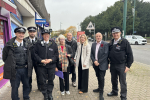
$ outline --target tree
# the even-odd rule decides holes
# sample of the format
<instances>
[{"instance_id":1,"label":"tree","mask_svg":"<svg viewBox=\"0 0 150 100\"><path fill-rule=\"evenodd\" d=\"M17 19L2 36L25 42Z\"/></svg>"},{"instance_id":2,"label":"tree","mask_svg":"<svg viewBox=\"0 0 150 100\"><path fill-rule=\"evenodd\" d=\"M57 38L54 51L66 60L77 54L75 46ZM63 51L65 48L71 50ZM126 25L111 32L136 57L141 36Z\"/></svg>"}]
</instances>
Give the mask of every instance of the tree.
<instances>
[{"instance_id":1,"label":"tree","mask_svg":"<svg viewBox=\"0 0 150 100\"><path fill-rule=\"evenodd\" d=\"M72 33L74 38L75 35L76 37L77 31L77 30L75 26L71 26L67 28L66 31L65 36L67 36L67 33Z\"/></svg>"},{"instance_id":2,"label":"tree","mask_svg":"<svg viewBox=\"0 0 150 100\"><path fill-rule=\"evenodd\" d=\"M103 35L106 31L107 33L111 33L110 31L112 27L118 26L122 28L123 24L123 4L122 0L115 2L115 4L114 5L107 8L107 10L102 12L95 16L90 16L86 17L82 23L81 24L81 29L83 32L84 30L86 34L90 36L91 35L86 28L89 22L95 23L95 32L101 32ZM150 3L148 2L143 2L143 0L137 0L135 11L135 22L134 27L137 32L136 34L139 34L143 36L144 34L148 34L150 35ZM127 7L127 16L126 31L127 33L125 34L132 34L133 32L133 16L132 9L134 6L134 2L131 3L131 0L128 0Z\"/></svg>"}]
</instances>

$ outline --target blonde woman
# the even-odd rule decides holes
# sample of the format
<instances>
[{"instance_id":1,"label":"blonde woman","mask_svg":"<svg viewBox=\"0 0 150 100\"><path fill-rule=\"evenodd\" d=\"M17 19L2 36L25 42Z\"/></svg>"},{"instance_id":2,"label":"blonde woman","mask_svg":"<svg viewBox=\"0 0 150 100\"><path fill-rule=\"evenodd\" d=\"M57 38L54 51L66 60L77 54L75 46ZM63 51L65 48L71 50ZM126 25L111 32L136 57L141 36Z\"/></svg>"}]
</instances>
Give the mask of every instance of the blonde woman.
<instances>
[{"instance_id":1,"label":"blonde woman","mask_svg":"<svg viewBox=\"0 0 150 100\"><path fill-rule=\"evenodd\" d=\"M69 64L69 58L72 58L73 55L72 50L70 46L65 44L65 36L63 35L59 35L58 39L59 41L58 49L59 55L59 61L57 62L57 66L56 71L59 70L63 72L64 78L64 79L59 78L60 86L61 95L65 95L65 91L68 95L70 94L69 89L69 73L70 69Z\"/></svg>"},{"instance_id":2,"label":"blonde woman","mask_svg":"<svg viewBox=\"0 0 150 100\"><path fill-rule=\"evenodd\" d=\"M89 65L90 61L90 55L91 49L89 44L88 43L88 42L87 38L85 34L82 34L80 38L80 43L78 45L76 53L74 60L76 63L77 68L78 66L78 89L80 90L79 93L81 94L85 92L88 92L88 85L89 71L90 63Z\"/></svg>"}]
</instances>

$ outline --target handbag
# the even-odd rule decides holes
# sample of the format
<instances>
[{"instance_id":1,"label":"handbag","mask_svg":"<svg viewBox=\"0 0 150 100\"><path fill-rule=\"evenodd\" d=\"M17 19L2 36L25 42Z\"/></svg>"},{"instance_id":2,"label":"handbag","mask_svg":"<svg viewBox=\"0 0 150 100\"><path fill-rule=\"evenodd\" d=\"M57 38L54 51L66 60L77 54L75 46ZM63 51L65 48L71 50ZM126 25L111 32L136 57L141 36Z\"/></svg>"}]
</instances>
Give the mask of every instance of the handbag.
<instances>
[{"instance_id":1,"label":"handbag","mask_svg":"<svg viewBox=\"0 0 150 100\"><path fill-rule=\"evenodd\" d=\"M73 59L69 57L68 58L70 67L71 65L72 67L75 63Z\"/></svg>"}]
</instances>

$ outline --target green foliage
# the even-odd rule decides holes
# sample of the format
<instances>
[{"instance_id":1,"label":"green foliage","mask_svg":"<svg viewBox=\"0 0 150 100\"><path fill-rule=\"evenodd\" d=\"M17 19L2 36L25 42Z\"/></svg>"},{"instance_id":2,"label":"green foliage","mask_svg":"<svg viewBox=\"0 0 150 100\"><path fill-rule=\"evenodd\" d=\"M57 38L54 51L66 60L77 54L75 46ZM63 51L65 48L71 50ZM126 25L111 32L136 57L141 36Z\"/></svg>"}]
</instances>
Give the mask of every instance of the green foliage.
<instances>
[{"instance_id":1,"label":"green foliage","mask_svg":"<svg viewBox=\"0 0 150 100\"><path fill-rule=\"evenodd\" d=\"M106 31L107 33L111 33L110 31L112 27L118 26L122 28L123 24L123 4L122 0L115 2L115 4L114 5L107 8L107 10L102 12L95 16L90 16L86 17L82 23L81 24L81 29L83 32L84 30L87 35L92 36L93 32L92 34L87 31L86 28L90 21L96 25L95 30L95 32L101 32L103 35ZM143 36L146 34L149 36L150 34L150 3L148 2L144 2L140 0L138 0L136 1L135 16L135 21L134 28L135 26L135 31L137 31L136 35L137 34L139 34ZM134 2L131 3L132 0L128 0L127 9L127 22L126 31L128 35L133 33L133 17L132 8L134 8Z\"/></svg>"}]
</instances>

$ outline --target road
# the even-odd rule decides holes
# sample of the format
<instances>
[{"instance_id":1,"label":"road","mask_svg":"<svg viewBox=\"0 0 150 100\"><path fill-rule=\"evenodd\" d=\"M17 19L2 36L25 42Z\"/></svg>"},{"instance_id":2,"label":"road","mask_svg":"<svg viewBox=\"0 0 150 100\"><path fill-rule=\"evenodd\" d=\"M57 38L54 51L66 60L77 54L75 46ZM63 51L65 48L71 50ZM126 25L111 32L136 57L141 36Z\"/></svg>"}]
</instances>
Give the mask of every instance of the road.
<instances>
[{"instance_id":1,"label":"road","mask_svg":"<svg viewBox=\"0 0 150 100\"><path fill-rule=\"evenodd\" d=\"M134 61L135 61L145 64L150 65L150 44L146 44L148 45L131 45L134 57Z\"/></svg>"},{"instance_id":2,"label":"road","mask_svg":"<svg viewBox=\"0 0 150 100\"><path fill-rule=\"evenodd\" d=\"M133 53L134 59L134 61L142 63L150 66L150 44L145 44L147 45L131 45ZM88 42L91 44L92 44L92 42Z\"/></svg>"}]
</instances>

